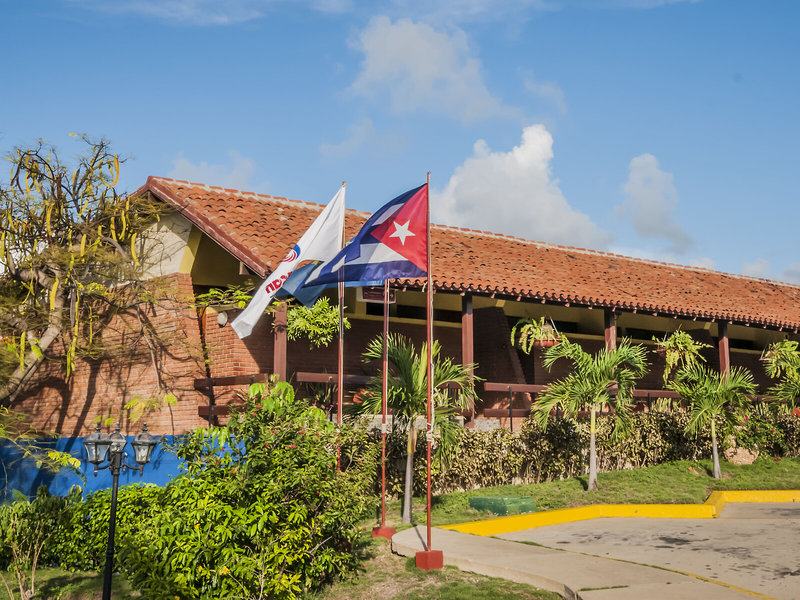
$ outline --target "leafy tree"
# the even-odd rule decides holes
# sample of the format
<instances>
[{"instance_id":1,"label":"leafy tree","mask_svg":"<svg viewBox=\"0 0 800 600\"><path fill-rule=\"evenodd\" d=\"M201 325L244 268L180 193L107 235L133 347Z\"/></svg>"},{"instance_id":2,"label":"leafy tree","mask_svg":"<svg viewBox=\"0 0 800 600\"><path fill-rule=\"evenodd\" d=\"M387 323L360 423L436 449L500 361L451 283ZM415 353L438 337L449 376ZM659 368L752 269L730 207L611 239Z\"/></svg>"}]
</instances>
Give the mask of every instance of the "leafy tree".
<instances>
[{"instance_id":1,"label":"leafy tree","mask_svg":"<svg viewBox=\"0 0 800 600\"><path fill-rule=\"evenodd\" d=\"M679 393L690 405L689 419L686 430L696 434L705 428L710 427L712 443L713 475L717 479L721 478L717 437L717 421L722 420L727 431L731 431L742 415L746 413L749 407L749 401L746 395L754 393L755 387L752 375L747 369L736 367L726 374L716 372L703 365L696 364L680 370L671 384L671 389Z\"/></svg>"},{"instance_id":2,"label":"leafy tree","mask_svg":"<svg viewBox=\"0 0 800 600\"><path fill-rule=\"evenodd\" d=\"M623 339L617 348L612 350L602 349L592 357L578 344L566 340L548 349L545 355L544 366L549 369L560 359L565 358L572 362L574 369L565 377L552 383L532 407L533 417L543 429L547 427L552 409L559 405L568 418L577 419L579 412L588 406L590 413L590 460L588 490L597 490L596 414L605 407L613 408L614 427L611 434L615 437L623 437L630 431L631 421L632 393L636 381L646 373L645 349L640 345L632 346L629 340Z\"/></svg>"},{"instance_id":3,"label":"leafy tree","mask_svg":"<svg viewBox=\"0 0 800 600\"><path fill-rule=\"evenodd\" d=\"M765 355L765 370L768 376L779 381L768 390L768 394L783 402L787 403L790 407L794 406L795 399L800 396L800 354L797 341L783 340L770 346Z\"/></svg>"},{"instance_id":4,"label":"leafy tree","mask_svg":"<svg viewBox=\"0 0 800 600\"><path fill-rule=\"evenodd\" d=\"M420 353L406 336L391 333L386 341L389 366L387 403L392 412L392 429L406 434L407 444L402 522L411 523L411 505L413 486L413 463L416 444L415 420L427 416L427 344L423 344ZM474 378L469 375L477 365L460 365L447 358L440 357L440 344L434 340L432 353L433 379L434 430L439 436L436 454L438 460L445 461L454 449L457 438L457 426L450 418L456 409L467 409L475 402ZM368 414L379 414L382 409L382 372L372 378L359 411ZM383 359L383 337L379 336L370 341L363 355L364 362ZM445 388L451 384L455 389Z\"/></svg>"},{"instance_id":5,"label":"leafy tree","mask_svg":"<svg viewBox=\"0 0 800 600\"><path fill-rule=\"evenodd\" d=\"M0 187L0 370L0 403L7 405L17 398L44 361L55 359L64 362L67 377L71 376L78 357L98 358L107 352L109 340L101 334L112 322L119 336L121 329L138 332L155 359L158 334L148 319L146 308L157 303L160 293L152 282L145 286L143 260L140 256L146 228L158 218L159 207L146 199L118 195L115 186L118 180L120 161L105 141L92 141L85 137L86 152L78 158L74 170L61 162L55 149L41 142L33 147L17 149L9 158L12 166L10 185Z\"/></svg>"},{"instance_id":6,"label":"leafy tree","mask_svg":"<svg viewBox=\"0 0 800 600\"><path fill-rule=\"evenodd\" d=\"M293 600L335 579L357 571L359 564L356 548L361 533L358 525L376 501L371 491L378 454L376 444L368 442L366 429L343 427L339 433L323 411L295 398L293 388L286 382L254 385L245 406L224 427L194 430L178 443L177 454L186 461L186 473L172 480L161 492L157 511L145 511L136 527L121 535L120 561L132 584L148 598L166 600L177 598L236 598ZM336 471L336 445L342 448L342 471Z\"/></svg>"}]
</instances>

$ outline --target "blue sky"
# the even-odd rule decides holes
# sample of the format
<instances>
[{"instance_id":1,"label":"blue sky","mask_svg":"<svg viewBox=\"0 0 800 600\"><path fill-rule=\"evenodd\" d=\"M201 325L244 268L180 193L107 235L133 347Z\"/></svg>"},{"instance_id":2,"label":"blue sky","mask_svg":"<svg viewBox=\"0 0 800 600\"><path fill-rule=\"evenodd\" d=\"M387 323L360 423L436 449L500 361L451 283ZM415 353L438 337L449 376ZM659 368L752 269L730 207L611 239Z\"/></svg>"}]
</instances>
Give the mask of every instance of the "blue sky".
<instances>
[{"instance_id":1,"label":"blue sky","mask_svg":"<svg viewBox=\"0 0 800 600\"><path fill-rule=\"evenodd\" d=\"M0 151L44 137L67 158L80 150L69 132L107 137L126 161L121 186L132 191L153 174L326 203L343 180L348 180L348 206L369 211L422 182L430 170L434 219L442 223L800 283L797 231L800 163L800 36L796 35L800 4L791 0L375 0L34 0L0 2L0 37L4 43L5 90L0 97Z\"/></svg>"}]
</instances>

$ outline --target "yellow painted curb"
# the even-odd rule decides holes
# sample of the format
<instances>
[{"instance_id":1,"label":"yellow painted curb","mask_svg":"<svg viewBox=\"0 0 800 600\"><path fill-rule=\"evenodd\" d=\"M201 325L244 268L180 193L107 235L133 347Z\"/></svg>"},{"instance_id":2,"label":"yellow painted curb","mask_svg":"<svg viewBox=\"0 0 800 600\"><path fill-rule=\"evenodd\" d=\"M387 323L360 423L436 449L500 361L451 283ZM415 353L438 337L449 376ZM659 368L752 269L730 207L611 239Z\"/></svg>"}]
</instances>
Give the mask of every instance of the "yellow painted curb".
<instances>
[{"instance_id":1,"label":"yellow painted curb","mask_svg":"<svg viewBox=\"0 0 800 600\"><path fill-rule=\"evenodd\" d=\"M602 504L489 519L440 527L444 529L484 536L491 536L544 526L604 517L692 518L714 518L718 515L727 502L800 502L800 490L763 490L761 491L717 491L712 493L704 504L616 504L612 505Z\"/></svg>"}]
</instances>

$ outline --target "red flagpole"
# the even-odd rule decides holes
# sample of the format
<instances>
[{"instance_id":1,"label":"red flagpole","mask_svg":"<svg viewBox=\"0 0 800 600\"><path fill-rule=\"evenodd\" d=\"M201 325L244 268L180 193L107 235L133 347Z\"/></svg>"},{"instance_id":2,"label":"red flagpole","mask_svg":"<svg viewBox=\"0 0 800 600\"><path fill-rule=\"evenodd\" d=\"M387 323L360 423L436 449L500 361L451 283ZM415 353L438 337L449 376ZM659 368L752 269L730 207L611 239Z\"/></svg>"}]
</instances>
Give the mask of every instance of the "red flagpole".
<instances>
[{"instance_id":1,"label":"red flagpole","mask_svg":"<svg viewBox=\"0 0 800 600\"><path fill-rule=\"evenodd\" d=\"M344 282L339 280L338 287L338 300L339 324L337 374L337 434L341 426L343 419L343 415L344 353ZM340 447L337 441L336 455L337 455L336 467L338 472L341 467L341 460ZM345 242L344 223L342 223L342 247L344 247ZM342 185L343 187L347 184L343 181Z\"/></svg>"},{"instance_id":2,"label":"red flagpole","mask_svg":"<svg viewBox=\"0 0 800 600\"><path fill-rule=\"evenodd\" d=\"M339 331L338 350L337 373L337 425L341 426L342 422L343 400L344 355L344 342L343 338L344 328L343 324L344 314L344 282L340 281L338 285L339 303Z\"/></svg>"},{"instance_id":3,"label":"red flagpole","mask_svg":"<svg viewBox=\"0 0 800 600\"><path fill-rule=\"evenodd\" d=\"M426 438L427 470L427 545L425 551L417 553L415 558L416 566L424 570L443 569L443 551L432 551L431 512L431 451L433 432L433 406L432 402L433 382L432 354L433 344L433 300L431 248L430 207L430 173L428 173L426 182L427 260L427 308L426 312L427 328L427 415Z\"/></svg>"},{"instance_id":4,"label":"red flagpole","mask_svg":"<svg viewBox=\"0 0 800 600\"><path fill-rule=\"evenodd\" d=\"M389 319L389 279L384 282L383 299L383 335L382 388L382 421L381 426L382 448L381 473L381 526L373 528L372 537L384 537L390 540L395 532L395 528L386 526L386 446L388 402L388 341Z\"/></svg>"}]
</instances>

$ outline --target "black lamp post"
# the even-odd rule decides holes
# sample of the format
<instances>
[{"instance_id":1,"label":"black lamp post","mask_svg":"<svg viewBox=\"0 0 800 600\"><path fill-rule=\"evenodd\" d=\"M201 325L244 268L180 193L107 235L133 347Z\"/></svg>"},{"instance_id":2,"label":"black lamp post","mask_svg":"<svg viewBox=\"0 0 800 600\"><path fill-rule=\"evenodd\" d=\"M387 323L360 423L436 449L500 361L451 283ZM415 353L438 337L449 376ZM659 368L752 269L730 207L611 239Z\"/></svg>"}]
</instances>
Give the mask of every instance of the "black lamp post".
<instances>
[{"instance_id":1,"label":"black lamp post","mask_svg":"<svg viewBox=\"0 0 800 600\"><path fill-rule=\"evenodd\" d=\"M141 476L145 464L149 462L153 450L156 444L155 438L147 432L147 424L143 425L142 432L136 436L131 443L137 465L130 465L124 460L129 455L124 451L126 444L126 439L120 432L119 424L117 424L114 432L110 435L102 433L99 424L95 431L84 440L88 461L94 465L94 475L96 476L99 470L109 468L113 478L109 525L109 529L103 587L102 600L111 600L111 579L113 566L117 495L119 474L122 469L138 470ZM100 466L107 459L107 464Z\"/></svg>"}]
</instances>

